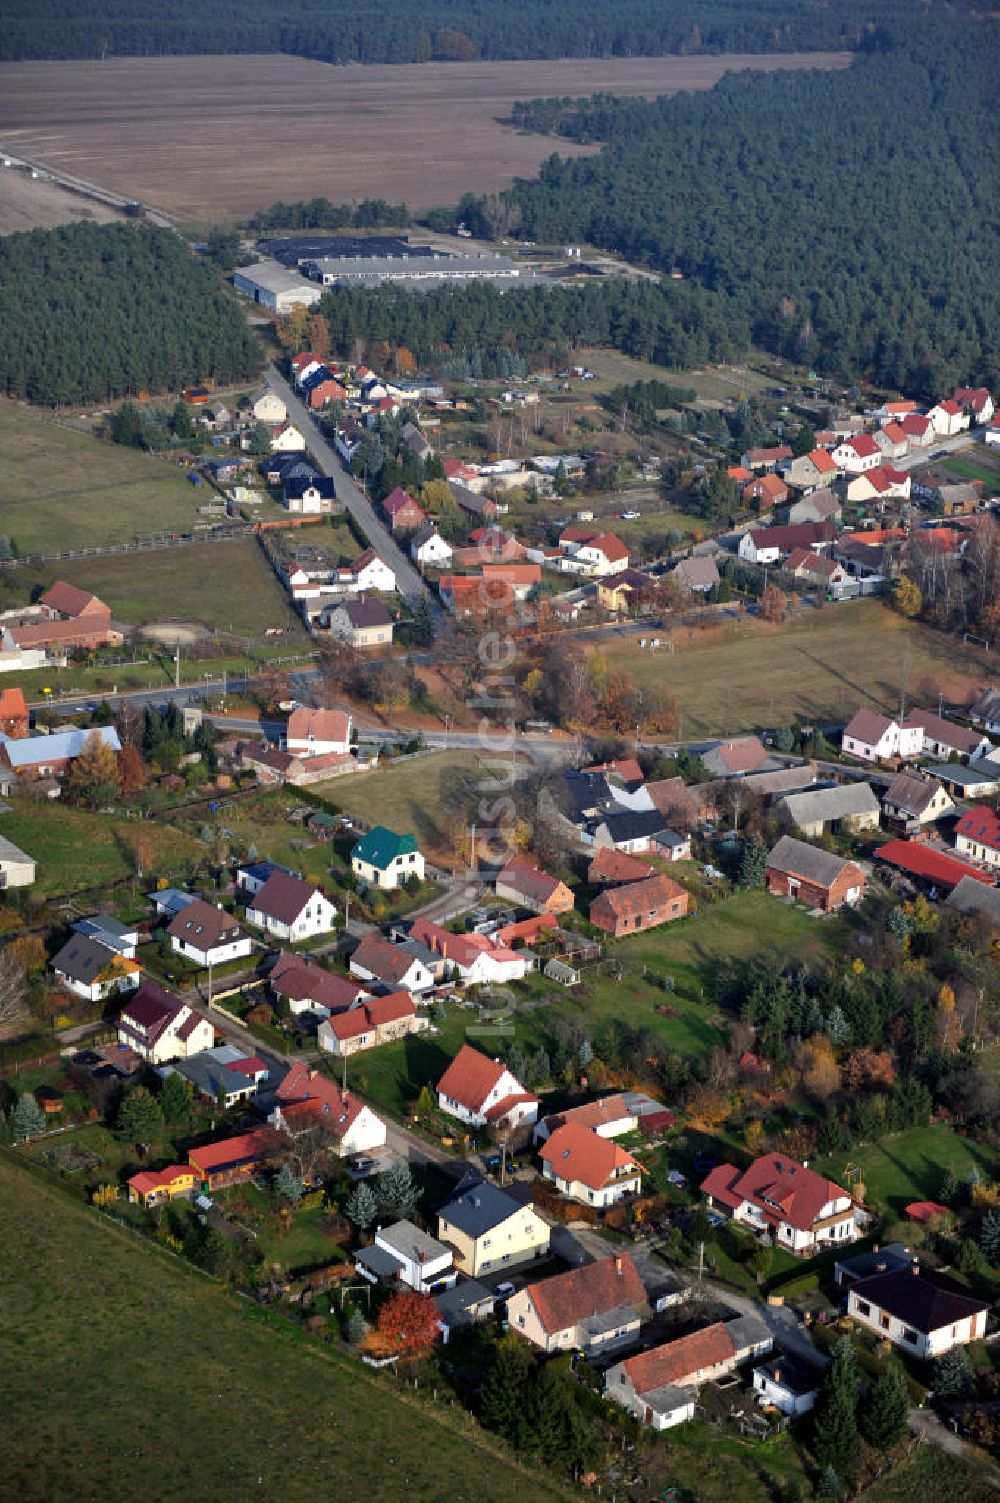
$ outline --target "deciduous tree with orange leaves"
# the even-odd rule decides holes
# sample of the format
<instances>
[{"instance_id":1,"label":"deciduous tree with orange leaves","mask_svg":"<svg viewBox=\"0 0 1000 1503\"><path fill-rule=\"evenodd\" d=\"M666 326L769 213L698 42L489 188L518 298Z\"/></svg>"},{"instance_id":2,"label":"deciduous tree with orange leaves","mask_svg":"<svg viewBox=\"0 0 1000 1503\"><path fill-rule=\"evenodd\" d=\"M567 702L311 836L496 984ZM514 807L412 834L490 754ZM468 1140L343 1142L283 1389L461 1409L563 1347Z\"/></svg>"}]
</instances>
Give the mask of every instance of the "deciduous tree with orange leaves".
<instances>
[{"instance_id":1,"label":"deciduous tree with orange leaves","mask_svg":"<svg viewBox=\"0 0 1000 1503\"><path fill-rule=\"evenodd\" d=\"M379 1313L377 1330L379 1336L386 1345L401 1353L413 1354L428 1349L439 1337L436 1306L430 1297L407 1291L399 1291L391 1296Z\"/></svg>"}]
</instances>

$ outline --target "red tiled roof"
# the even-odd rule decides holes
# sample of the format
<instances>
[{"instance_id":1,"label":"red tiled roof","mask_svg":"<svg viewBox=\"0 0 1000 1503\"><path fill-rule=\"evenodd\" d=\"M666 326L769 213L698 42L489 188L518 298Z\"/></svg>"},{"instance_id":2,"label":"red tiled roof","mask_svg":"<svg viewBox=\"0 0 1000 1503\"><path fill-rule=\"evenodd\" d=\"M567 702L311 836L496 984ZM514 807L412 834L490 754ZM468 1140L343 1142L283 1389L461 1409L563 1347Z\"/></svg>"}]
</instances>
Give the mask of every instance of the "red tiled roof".
<instances>
[{"instance_id":1,"label":"red tiled roof","mask_svg":"<svg viewBox=\"0 0 1000 1503\"><path fill-rule=\"evenodd\" d=\"M949 888L955 887L963 877L971 877L989 887L994 885L990 876L981 870L925 845L901 839L893 839L875 851L874 856L913 875Z\"/></svg>"},{"instance_id":2,"label":"red tiled roof","mask_svg":"<svg viewBox=\"0 0 1000 1503\"><path fill-rule=\"evenodd\" d=\"M392 516L409 508L415 508L423 514L422 507L401 487L396 487L385 499L382 504L384 510L388 515Z\"/></svg>"},{"instance_id":3,"label":"red tiled roof","mask_svg":"<svg viewBox=\"0 0 1000 1503\"><path fill-rule=\"evenodd\" d=\"M0 720L25 718L29 714L23 690L19 687L0 689Z\"/></svg>"},{"instance_id":4,"label":"red tiled roof","mask_svg":"<svg viewBox=\"0 0 1000 1503\"><path fill-rule=\"evenodd\" d=\"M630 854L607 847L600 849L590 864L587 874L587 883L594 885L599 882L613 882L625 884L650 878L655 874L655 869L649 864Z\"/></svg>"},{"instance_id":5,"label":"red tiled roof","mask_svg":"<svg viewBox=\"0 0 1000 1503\"><path fill-rule=\"evenodd\" d=\"M558 923L555 914L545 912L506 926L496 931L493 936L496 943L506 948L513 948L517 940L529 945L536 940L544 930L558 928Z\"/></svg>"},{"instance_id":6,"label":"red tiled roof","mask_svg":"<svg viewBox=\"0 0 1000 1503\"><path fill-rule=\"evenodd\" d=\"M754 770L767 760L767 752L757 736L747 736L725 743L716 748L731 772L735 774Z\"/></svg>"},{"instance_id":7,"label":"red tiled roof","mask_svg":"<svg viewBox=\"0 0 1000 1503\"><path fill-rule=\"evenodd\" d=\"M984 805L977 805L963 813L954 830L956 835L960 835L996 850L1000 850L1000 818L994 810Z\"/></svg>"},{"instance_id":8,"label":"red tiled roof","mask_svg":"<svg viewBox=\"0 0 1000 1503\"><path fill-rule=\"evenodd\" d=\"M128 1179L128 1186L141 1195L147 1194L155 1190L171 1186L177 1179L192 1177L192 1169L190 1165L178 1165L174 1164L155 1171L142 1171Z\"/></svg>"},{"instance_id":9,"label":"red tiled roof","mask_svg":"<svg viewBox=\"0 0 1000 1503\"><path fill-rule=\"evenodd\" d=\"M626 1252L608 1257L527 1286L527 1292L548 1335L572 1328L582 1320L624 1306L638 1307L646 1302L646 1291L630 1254Z\"/></svg>"},{"instance_id":10,"label":"red tiled roof","mask_svg":"<svg viewBox=\"0 0 1000 1503\"><path fill-rule=\"evenodd\" d=\"M906 431L898 422L893 421L885 424L882 431L893 443L897 444L905 441L907 436Z\"/></svg>"},{"instance_id":11,"label":"red tiled roof","mask_svg":"<svg viewBox=\"0 0 1000 1503\"><path fill-rule=\"evenodd\" d=\"M282 1115L287 1120L291 1111L294 1117L322 1117L336 1137L343 1137L364 1109L364 1103L351 1092L344 1093L339 1085L300 1061L296 1061L276 1091L276 1098L281 1105Z\"/></svg>"},{"instance_id":12,"label":"red tiled roof","mask_svg":"<svg viewBox=\"0 0 1000 1503\"><path fill-rule=\"evenodd\" d=\"M919 1222L925 1222L936 1216L949 1214L949 1207L940 1204L929 1200L912 1202L904 1207L904 1213L912 1220Z\"/></svg>"},{"instance_id":13,"label":"red tiled roof","mask_svg":"<svg viewBox=\"0 0 1000 1503\"><path fill-rule=\"evenodd\" d=\"M957 387L954 392L954 401L964 407L968 406L978 413L990 402L990 394L987 388Z\"/></svg>"},{"instance_id":14,"label":"red tiled roof","mask_svg":"<svg viewBox=\"0 0 1000 1503\"><path fill-rule=\"evenodd\" d=\"M770 1223L785 1222L802 1231L810 1230L826 1204L833 1200L850 1197L846 1190L802 1164L779 1152L759 1156L743 1173L730 1164L718 1166L702 1183L702 1192L734 1209L745 1199L755 1205Z\"/></svg>"},{"instance_id":15,"label":"red tiled roof","mask_svg":"<svg viewBox=\"0 0 1000 1503\"><path fill-rule=\"evenodd\" d=\"M539 1098L531 1092L521 1091L504 1096L485 1113L488 1122L493 1123L501 1121L517 1106L523 1104L538 1104Z\"/></svg>"},{"instance_id":16,"label":"red tiled roof","mask_svg":"<svg viewBox=\"0 0 1000 1503\"><path fill-rule=\"evenodd\" d=\"M852 448L860 458L868 458L880 453L879 447L870 433L860 433L846 440L844 446Z\"/></svg>"},{"instance_id":17,"label":"red tiled roof","mask_svg":"<svg viewBox=\"0 0 1000 1503\"><path fill-rule=\"evenodd\" d=\"M472 1111L479 1111L483 1102L494 1088L507 1068L499 1061L490 1059L470 1045L463 1045L438 1082L437 1090Z\"/></svg>"},{"instance_id":18,"label":"red tiled roof","mask_svg":"<svg viewBox=\"0 0 1000 1503\"><path fill-rule=\"evenodd\" d=\"M110 609L94 594L63 581L58 581L41 596L40 604L56 611L61 615L74 619L78 618L89 608L91 614L97 615L104 614L110 618Z\"/></svg>"},{"instance_id":19,"label":"red tiled roof","mask_svg":"<svg viewBox=\"0 0 1000 1503\"><path fill-rule=\"evenodd\" d=\"M425 918L418 918L410 928L410 937L421 942L437 953L461 966L472 966L479 954L486 952L500 960L515 959L514 953L508 950L493 938L474 933L454 934L437 924Z\"/></svg>"},{"instance_id":20,"label":"red tiled roof","mask_svg":"<svg viewBox=\"0 0 1000 1503\"><path fill-rule=\"evenodd\" d=\"M633 1171L638 1175L641 1169L632 1155L610 1140L601 1137L589 1127L575 1121L570 1121L553 1132L540 1151L540 1156L560 1179L567 1181L577 1181L596 1191L601 1190L609 1183L619 1170Z\"/></svg>"},{"instance_id":21,"label":"red tiled roof","mask_svg":"<svg viewBox=\"0 0 1000 1503\"><path fill-rule=\"evenodd\" d=\"M953 399L945 399L936 404L936 409L944 413L949 416L955 416L961 413L962 409L961 405Z\"/></svg>"},{"instance_id":22,"label":"red tiled roof","mask_svg":"<svg viewBox=\"0 0 1000 1503\"><path fill-rule=\"evenodd\" d=\"M609 562L621 561L629 557L629 549L621 540L611 533L605 533L588 539L584 545L602 553Z\"/></svg>"},{"instance_id":23,"label":"red tiled roof","mask_svg":"<svg viewBox=\"0 0 1000 1503\"><path fill-rule=\"evenodd\" d=\"M713 1368L733 1358L735 1350L726 1325L720 1321L709 1326L625 1360L623 1367L636 1393L640 1395L671 1384L682 1384L697 1373Z\"/></svg>"},{"instance_id":24,"label":"red tiled roof","mask_svg":"<svg viewBox=\"0 0 1000 1503\"><path fill-rule=\"evenodd\" d=\"M917 437L924 437L931 425L927 418L915 413L909 413L901 419L900 426L908 436Z\"/></svg>"},{"instance_id":25,"label":"red tiled roof","mask_svg":"<svg viewBox=\"0 0 1000 1503\"><path fill-rule=\"evenodd\" d=\"M303 741L308 739L346 743L350 733L350 717L340 710L299 706L292 712L287 723L286 736L288 741Z\"/></svg>"},{"instance_id":26,"label":"red tiled roof","mask_svg":"<svg viewBox=\"0 0 1000 1503\"><path fill-rule=\"evenodd\" d=\"M807 456L820 473L835 473L838 468L830 453L826 450L821 448L815 448Z\"/></svg>"},{"instance_id":27,"label":"red tiled roof","mask_svg":"<svg viewBox=\"0 0 1000 1503\"><path fill-rule=\"evenodd\" d=\"M202 1174L214 1172L262 1160L275 1145L274 1133L269 1129L258 1129L248 1133L227 1138L189 1150L189 1163Z\"/></svg>"},{"instance_id":28,"label":"red tiled roof","mask_svg":"<svg viewBox=\"0 0 1000 1503\"><path fill-rule=\"evenodd\" d=\"M545 1120L551 1134L566 1124L577 1124L587 1129L595 1131L599 1128L635 1116L620 1093L616 1093L554 1114Z\"/></svg>"},{"instance_id":29,"label":"red tiled roof","mask_svg":"<svg viewBox=\"0 0 1000 1503\"><path fill-rule=\"evenodd\" d=\"M390 1023L415 1016L416 1010L411 995L405 991L397 991L380 997L373 997L329 1019L329 1026L338 1039L347 1040Z\"/></svg>"},{"instance_id":30,"label":"red tiled roof","mask_svg":"<svg viewBox=\"0 0 1000 1503\"><path fill-rule=\"evenodd\" d=\"M482 577L485 581L505 583L511 585L531 585L541 583L541 565L534 563L525 564L511 563L485 563L482 567Z\"/></svg>"},{"instance_id":31,"label":"red tiled roof","mask_svg":"<svg viewBox=\"0 0 1000 1503\"><path fill-rule=\"evenodd\" d=\"M605 890L590 908L592 913L595 905L609 907L616 919L621 920L651 911L686 896L686 891L681 885L666 875L659 874L652 877L627 883L619 887Z\"/></svg>"},{"instance_id":32,"label":"red tiled roof","mask_svg":"<svg viewBox=\"0 0 1000 1503\"><path fill-rule=\"evenodd\" d=\"M770 499L773 503L782 499L788 494L788 489L781 477L774 472L770 472L753 480L746 488L747 492L752 492L757 495Z\"/></svg>"},{"instance_id":33,"label":"red tiled roof","mask_svg":"<svg viewBox=\"0 0 1000 1503\"><path fill-rule=\"evenodd\" d=\"M581 772L587 774L615 774L625 782L641 782L643 778L642 769L636 757L630 758L620 758L595 764L582 768Z\"/></svg>"},{"instance_id":34,"label":"red tiled roof","mask_svg":"<svg viewBox=\"0 0 1000 1503\"><path fill-rule=\"evenodd\" d=\"M351 959L358 967L369 972L379 980L395 984L402 982L414 963L414 957L376 932L369 932L363 936Z\"/></svg>"}]
</instances>

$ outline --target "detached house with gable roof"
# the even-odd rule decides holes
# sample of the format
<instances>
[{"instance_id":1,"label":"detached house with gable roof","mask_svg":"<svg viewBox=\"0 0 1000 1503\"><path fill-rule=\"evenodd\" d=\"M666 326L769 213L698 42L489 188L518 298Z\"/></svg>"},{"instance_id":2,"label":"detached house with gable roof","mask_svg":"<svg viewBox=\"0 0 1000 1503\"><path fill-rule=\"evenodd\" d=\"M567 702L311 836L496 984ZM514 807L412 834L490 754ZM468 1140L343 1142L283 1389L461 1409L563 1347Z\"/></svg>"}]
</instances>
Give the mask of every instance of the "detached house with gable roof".
<instances>
[{"instance_id":1,"label":"detached house with gable roof","mask_svg":"<svg viewBox=\"0 0 1000 1503\"><path fill-rule=\"evenodd\" d=\"M229 912L196 897L173 918L167 929L173 951L199 966L213 966L249 956L253 945L252 938Z\"/></svg>"},{"instance_id":2,"label":"detached house with gable roof","mask_svg":"<svg viewBox=\"0 0 1000 1503\"><path fill-rule=\"evenodd\" d=\"M616 938L649 929L685 916L688 911L689 897L685 889L668 876L659 875L627 883L619 887L605 889L591 903L588 916L591 923Z\"/></svg>"},{"instance_id":3,"label":"detached house with gable roof","mask_svg":"<svg viewBox=\"0 0 1000 1503\"><path fill-rule=\"evenodd\" d=\"M435 974L419 953L420 946L414 947L408 943L394 944L375 931L364 935L350 959L350 972L365 982L375 982L391 989L419 993L431 990L435 984Z\"/></svg>"},{"instance_id":4,"label":"detached house with gable roof","mask_svg":"<svg viewBox=\"0 0 1000 1503\"><path fill-rule=\"evenodd\" d=\"M843 731L841 747L845 754L866 762L875 763L918 757L923 749L923 730L913 720L902 723L869 709L862 709L857 711Z\"/></svg>"},{"instance_id":5,"label":"detached house with gable roof","mask_svg":"<svg viewBox=\"0 0 1000 1503\"><path fill-rule=\"evenodd\" d=\"M400 835L384 826L376 825L358 840L351 853L351 864L354 875L369 886L393 891L412 875L423 881L425 872L424 858L418 847L416 837L411 833Z\"/></svg>"},{"instance_id":6,"label":"detached house with gable roof","mask_svg":"<svg viewBox=\"0 0 1000 1503\"><path fill-rule=\"evenodd\" d=\"M507 1315L510 1328L547 1353L578 1350L590 1356L636 1342L641 1325L651 1314L647 1291L631 1255L625 1251L531 1284L508 1299Z\"/></svg>"},{"instance_id":7,"label":"detached house with gable roof","mask_svg":"<svg viewBox=\"0 0 1000 1503\"><path fill-rule=\"evenodd\" d=\"M411 994L404 989L382 996L369 997L349 1009L330 1016L320 1024L317 1033L319 1047L338 1057L345 1057L391 1042L428 1027L428 1019L418 1016Z\"/></svg>"},{"instance_id":8,"label":"detached house with gable roof","mask_svg":"<svg viewBox=\"0 0 1000 1503\"><path fill-rule=\"evenodd\" d=\"M700 1186L709 1207L771 1238L777 1246L799 1255L809 1255L828 1246L840 1246L857 1239L860 1233L858 1210L848 1191L782 1153L770 1153L756 1158L745 1172L728 1163L715 1167Z\"/></svg>"},{"instance_id":9,"label":"detached house with gable roof","mask_svg":"<svg viewBox=\"0 0 1000 1503\"><path fill-rule=\"evenodd\" d=\"M495 884L496 896L519 903L537 913L561 914L571 911L575 905L572 892L564 882L550 875L523 857L513 857L497 874Z\"/></svg>"},{"instance_id":10,"label":"detached house with gable roof","mask_svg":"<svg viewBox=\"0 0 1000 1503\"><path fill-rule=\"evenodd\" d=\"M445 976L457 976L463 985L471 986L492 983L502 983L522 979L531 967L531 958L523 952L516 952L500 942L496 936L487 936L477 933L455 934L425 918L418 918L411 926L409 937L443 959Z\"/></svg>"},{"instance_id":11,"label":"detached house with gable roof","mask_svg":"<svg viewBox=\"0 0 1000 1503\"><path fill-rule=\"evenodd\" d=\"M286 730L286 749L294 756L306 757L349 752L353 717L340 710L299 706L294 709L289 717Z\"/></svg>"},{"instance_id":12,"label":"detached house with gable roof","mask_svg":"<svg viewBox=\"0 0 1000 1503\"><path fill-rule=\"evenodd\" d=\"M543 1175L561 1194L597 1209L605 1209L629 1195L638 1194L641 1188L641 1167L632 1155L615 1143L579 1121L570 1121L556 1128L546 1140L540 1151Z\"/></svg>"},{"instance_id":13,"label":"detached house with gable roof","mask_svg":"<svg viewBox=\"0 0 1000 1503\"><path fill-rule=\"evenodd\" d=\"M928 410L927 416L935 435L939 437L947 437L954 436L968 429L971 421L969 413L962 404L951 397L941 401Z\"/></svg>"},{"instance_id":14,"label":"detached house with gable roof","mask_svg":"<svg viewBox=\"0 0 1000 1503\"><path fill-rule=\"evenodd\" d=\"M437 1233L439 1240L453 1248L455 1265L461 1272L476 1278L544 1256L549 1250L550 1228L530 1204L526 1205L489 1181L478 1180L470 1184L464 1182L438 1212Z\"/></svg>"},{"instance_id":15,"label":"detached house with gable roof","mask_svg":"<svg viewBox=\"0 0 1000 1503\"><path fill-rule=\"evenodd\" d=\"M469 1045L463 1045L436 1085L440 1109L472 1127L482 1127L491 1122L511 1125L532 1124L537 1120L539 1098L526 1090L509 1069L498 1060L493 1060Z\"/></svg>"},{"instance_id":16,"label":"detached house with gable roof","mask_svg":"<svg viewBox=\"0 0 1000 1503\"><path fill-rule=\"evenodd\" d=\"M832 459L837 468L849 475L857 475L878 467L883 461L882 450L871 433L858 433L840 443L832 452Z\"/></svg>"},{"instance_id":17,"label":"detached house with gable roof","mask_svg":"<svg viewBox=\"0 0 1000 1503\"><path fill-rule=\"evenodd\" d=\"M955 826L955 849L961 854L991 868L1000 868L1000 818L994 810L985 805L977 805L964 813Z\"/></svg>"},{"instance_id":18,"label":"detached house with gable roof","mask_svg":"<svg viewBox=\"0 0 1000 1503\"><path fill-rule=\"evenodd\" d=\"M854 863L820 848L786 835L781 838L766 857L765 886L769 893L799 901L825 912L835 912L844 906L858 904L864 896L865 878L861 868Z\"/></svg>"},{"instance_id":19,"label":"detached house with gable roof","mask_svg":"<svg viewBox=\"0 0 1000 1503\"><path fill-rule=\"evenodd\" d=\"M247 921L286 942L293 943L333 931L337 909L317 888L290 873L278 871L271 875L250 901L246 910Z\"/></svg>"},{"instance_id":20,"label":"detached house with gable roof","mask_svg":"<svg viewBox=\"0 0 1000 1503\"><path fill-rule=\"evenodd\" d=\"M124 1005L117 1026L119 1041L127 1045L149 1064L158 1065L176 1058L188 1058L214 1045L214 1027L208 1019L155 983L146 980Z\"/></svg>"}]
</instances>

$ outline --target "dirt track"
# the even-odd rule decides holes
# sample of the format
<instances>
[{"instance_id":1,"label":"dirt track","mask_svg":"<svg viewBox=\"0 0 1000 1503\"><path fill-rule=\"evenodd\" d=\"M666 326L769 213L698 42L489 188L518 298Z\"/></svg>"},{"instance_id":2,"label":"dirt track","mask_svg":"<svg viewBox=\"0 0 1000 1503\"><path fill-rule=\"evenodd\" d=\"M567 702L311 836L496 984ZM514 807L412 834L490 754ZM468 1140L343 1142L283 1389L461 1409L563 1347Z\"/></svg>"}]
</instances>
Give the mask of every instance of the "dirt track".
<instances>
[{"instance_id":1,"label":"dirt track","mask_svg":"<svg viewBox=\"0 0 1000 1503\"><path fill-rule=\"evenodd\" d=\"M520 134L498 123L516 99L608 91L639 96L711 87L726 70L753 66L761 69L847 66L849 54L818 53L757 57L742 56L337 67L286 56L191 57L70 62L35 62L0 64L0 143L7 149L193 221L246 216L280 198L289 201L322 194L335 202L380 196L419 208L454 200L464 191L508 187L513 177L532 175L556 144L551 139ZM557 149L567 155L575 149L565 142Z\"/></svg>"},{"instance_id":2,"label":"dirt track","mask_svg":"<svg viewBox=\"0 0 1000 1503\"><path fill-rule=\"evenodd\" d=\"M103 223L121 218L114 210L92 200L76 195L50 182L32 180L26 172L13 168L0 170L0 234L39 228L49 228L77 220L88 220Z\"/></svg>"}]
</instances>

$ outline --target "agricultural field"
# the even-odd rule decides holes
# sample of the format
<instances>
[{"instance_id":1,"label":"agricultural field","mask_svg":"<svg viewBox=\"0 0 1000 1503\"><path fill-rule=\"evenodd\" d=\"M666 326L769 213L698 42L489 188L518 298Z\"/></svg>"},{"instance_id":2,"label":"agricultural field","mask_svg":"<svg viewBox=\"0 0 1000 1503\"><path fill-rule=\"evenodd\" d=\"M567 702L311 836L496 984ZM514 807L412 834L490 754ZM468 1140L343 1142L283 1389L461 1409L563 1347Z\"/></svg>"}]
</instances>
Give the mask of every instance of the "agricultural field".
<instances>
[{"instance_id":1,"label":"agricultural field","mask_svg":"<svg viewBox=\"0 0 1000 1503\"><path fill-rule=\"evenodd\" d=\"M36 858L38 875L32 892L40 898L63 897L79 891L107 888L137 877L137 855L141 855L144 871L143 884L151 888L159 876L174 878L186 874L205 853L201 841L166 824L130 821L113 815L93 814L46 800L21 801L0 820L0 832Z\"/></svg>"},{"instance_id":2,"label":"agricultural field","mask_svg":"<svg viewBox=\"0 0 1000 1503\"><path fill-rule=\"evenodd\" d=\"M284 651L300 648L305 639L300 620L291 609L288 598L255 539L248 537L187 545L135 555L113 555L75 560L46 566L44 571L20 569L15 580L24 590L36 581L48 585L57 577L97 593L111 608L115 619L132 626L179 621L245 637L260 637L268 627L285 628Z\"/></svg>"},{"instance_id":3,"label":"agricultural field","mask_svg":"<svg viewBox=\"0 0 1000 1503\"><path fill-rule=\"evenodd\" d=\"M419 208L457 200L463 191L507 188L515 176L532 176L554 147L550 138L518 133L500 123L516 100L552 94L582 96L598 91L646 96L709 88L728 70L754 67L762 70L848 66L849 53L750 55L335 67L290 56L111 58L100 61L12 63L0 66L0 143L16 143L19 153L191 221L243 218L279 199L304 199L321 194L335 202L378 196ZM563 156L580 151L571 142L558 143Z\"/></svg>"},{"instance_id":4,"label":"agricultural field","mask_svg":"<svg viewBox=\"0 0 1000 1503\"><path fill-rule=\"evenodd\" d=\"M867 1200L886 1207L891 1217L901 1219L905 1205L914 1200L938 1198L946 1171L951 1167L961 1182L974 1168L985 1182L996 1178L997 1167L994 1155L986 1148L970 1138L960 1136L946 1124L936 1124L923 1128L908 1129L905 1133L889 1135L876 1144L869 1144L815 1163L814 1168L842 1184L842 1176L849 1165L859 1169Z\"/></svg>"},{"instance_id":5,"label":"agricultural field","mask_svg":"<svg viewBox=\"0 0 1000 1503\"><path fill-rule=\"evenodd\" d=\"M452 1426L441 1412L403 1399L359 1365L304 1339L287 1321L232 1299L221 1286L70 1201L5 1151L0 1161L0 1209L8 1268L18 1271L0 1286L0 1321L8 1371L18 1379L5 1385L6 1434L32 1437L29 1444L5 1447L5 1486L25 1503L62 1503L71 1498L156 1497L159 1503L226 1503L252 1477L261 1496L299 1503L351 1490L363 1457L366 1497L373 1503L439 1503L503 1503L517 1495L541 1502L569 1496L558 1483L496 1455L466 1426ZM136 1442L135 1416L142 1415L141 1442Z\"/></svg>"},{"instance_id":6,"label":"agricultural field","mask_svg":"<svg viewBox=\"0 0 1000 1503\"><path fill-rule=\"evenodd\" d=\"M866 600L806 611L786 626L773 627L756 620L742 620L703 630L684 628L663 635L664 647L654 654L640 649L631 635L602 643L599 649L611 670L627 668L640 687L656 684L675 696L682 713L681 738L738 734L753 726L784 726L798 720L843 723L862 705L898 713L901 686L909 704L936 705L940 693L946 705L966 702L972 689L996 674L990 654L963 643L960 639L905 619L878 601Z\"/></svg>"},{"instance_id":7,"label":"agricultural field","mask_svg":"<svg viewBox=\"0 0 1000 1503\"><path fill-rule=\"evenodd\" d=\"M0 447L4 454L3 496L0 505L0 531L14 539L21 555L132 541L137 534L159 531L189 531L198 523L197 502L208 499L205 486L196 491L176 463L124 447L104 443L66 422L14 402L0 400Z\"/></svg>"}]
</instances>

